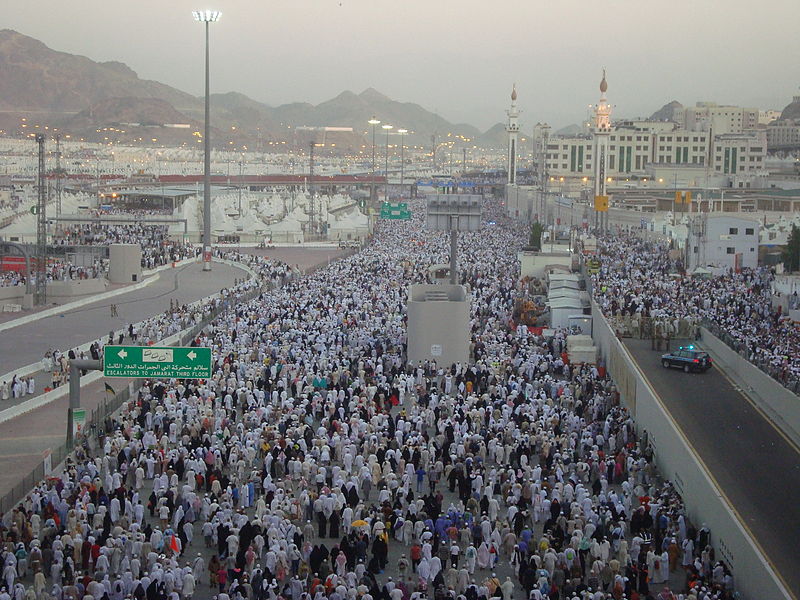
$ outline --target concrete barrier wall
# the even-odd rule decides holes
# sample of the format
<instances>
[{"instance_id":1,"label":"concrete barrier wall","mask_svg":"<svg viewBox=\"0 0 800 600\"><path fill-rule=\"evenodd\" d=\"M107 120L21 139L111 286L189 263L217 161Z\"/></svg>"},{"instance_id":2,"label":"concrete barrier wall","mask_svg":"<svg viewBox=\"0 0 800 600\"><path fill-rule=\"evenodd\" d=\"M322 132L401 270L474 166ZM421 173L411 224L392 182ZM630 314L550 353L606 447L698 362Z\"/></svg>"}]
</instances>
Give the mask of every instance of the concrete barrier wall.
<instances>
[{"instance_id":1,"label":"concrete barrier wall","mask_svg":"<svg viewBox=\"0 0 800 600\"><path fill-rule=\"evenodd\" d=\"M21 304L25 291L25 285L21 285L19 286L6 286L0 287L0 304L7 303L16 303Z\"/></svg>"},{"instance_id":2,"label":"concrete barrier wall","mask_svg":"<svg viewBox=\"0 0 800 600\"><path fill-rule=\"evenodd\" d=\"M703 347L732 380L751 398L786 435L796 443L800 444L800 397L789 390L735 351L707 329L701 327L701 336Z\"/></svg>"},{"instance_id":3,"label":"concrete barrier wall","mask_svg":"<svg viewBox=\"0 0 800 600\"><path fill-rule=\"evenodd\" d=\"M47 298L48 302L59 304L71 301L77 297L104 293L106 290L107 280L103 278L62 281L54 281L47 284Z\"/></svg>"},{"instance_id":4,"label":"concrete barrier wall","mask_svg":"<svg viewBox=\"0 0 800 600\"><path fill-rule=\"evenodd\" d=\"M72 301L77 297L105 293L107 281L101 277L96 279L54 281L47 284L47 301L51 304L62 304ZM25 293L25 285L0 287L0 303L16 303L21 304Z\"/></svg>"},{"instance_id":5,"label":"concrete barrier wall","mask_svg":"<svg viewBox=\"0 0 800 600\"><path fill-rule=\"evenodd\" d=\"M616 337L596 303L592 301L593 327L593 338L606 362L606 366L619 385L622 402L632 411L640 436L646 431L648 439L654 450L656 463L663 477L671 480L684 499L688 516L695 524L706 523L711 531L711 541L720 557L732 567L737 589L745 599L759 600L767 598L792 598L776 575L760 549L744 527L734 508L720 490L692 446L648 382L644 374L636 365L627 349Z\"/></svg>"}]
</instances>

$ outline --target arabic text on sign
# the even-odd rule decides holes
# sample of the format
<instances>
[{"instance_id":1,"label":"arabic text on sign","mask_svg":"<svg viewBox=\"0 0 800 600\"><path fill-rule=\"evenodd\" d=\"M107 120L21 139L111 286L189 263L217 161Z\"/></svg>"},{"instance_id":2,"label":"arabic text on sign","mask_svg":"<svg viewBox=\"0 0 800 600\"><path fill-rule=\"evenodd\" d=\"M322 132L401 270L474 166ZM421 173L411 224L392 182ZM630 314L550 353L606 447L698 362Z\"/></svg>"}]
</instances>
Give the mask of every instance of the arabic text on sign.
<instances>
[{"instance_id":1,"label":"arabic text on sign","mask_svg":"<svg viewBox=\"0 0 800 600\"><path fill-rule=\"evenodd\" d=\"M143 348L142 353L142 358L143 362L173 362L173 350L160 348Z\"/></svg>"}]
</instances>

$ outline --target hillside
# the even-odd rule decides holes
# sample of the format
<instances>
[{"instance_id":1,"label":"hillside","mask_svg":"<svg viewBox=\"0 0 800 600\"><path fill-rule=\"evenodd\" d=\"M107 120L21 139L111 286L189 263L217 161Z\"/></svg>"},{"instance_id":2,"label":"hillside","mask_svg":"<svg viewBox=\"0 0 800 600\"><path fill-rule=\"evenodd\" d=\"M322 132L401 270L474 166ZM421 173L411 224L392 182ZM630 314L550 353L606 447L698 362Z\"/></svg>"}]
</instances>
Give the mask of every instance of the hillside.
<instances>
[{"instance_id":1,"label":"hillside","mask_svg":"<svg viewBox=\"0 0 800 600\"><path fill-rule=\"evenodd\" d=\"M663 121L675 121L675 111L683 108L683 105L677 101L673 100L663 106L649 117L650 120Z\"/></svg>"},{"instance_id":2,"label":"hillside","mask_svg":"<svg viewBox=\"0 0 800 600\"><path fill-rule=\"evenodd\" d=\"M85 57L52 50L40 41L11 30L0 30L0 127L13 133L19 132L23 117L90 139L109 136L108 130L99 134L96 130L124 123L137 123L158 126L168 123L187 123L190 129L147 131L147 137L157 137L165 142L191 141L191 133L203 119L203 99L156 81L144 80L125 64L118 62L97 62ZM443 137L450 133L483 143L484 138L479 130L469 124L454 124L415 103L395 101L371 87L358 94L348 91L317 105L299 102L273 107L236 92L212 94L212 122L217 133L213 138L218 145L247 144L269 140L284 140L291 144L307 143L314 132L293 132L288 130L300 126L330 126L353 127L353 134L343 137L338 147L353 149L366 142L364 134L369 128L367 121L374 115L383 121L409 130L408 143L427 144L432 133ZM113 132L114 141L129 141L145 135L134 126L128 126L123 133ZM493 127L486 141L498 140Z\"/></svg>"},{"instance_id":3,"label":"hillside","mask_svg":"<svg viewBox=\"0 0 800 600\"><path fill-rule=\"evenodd\" d=\"M124 64L117 62L98 63L85 57L52 50L39 41L11 30L0 30L0 110L20 109L46 111L55 113L80 111L101 100L121 96L162 99L180 110L184 108L197 108L200 103L198 98L158 82L140 79L136 73Z\"/></svg>"}]
</instances>

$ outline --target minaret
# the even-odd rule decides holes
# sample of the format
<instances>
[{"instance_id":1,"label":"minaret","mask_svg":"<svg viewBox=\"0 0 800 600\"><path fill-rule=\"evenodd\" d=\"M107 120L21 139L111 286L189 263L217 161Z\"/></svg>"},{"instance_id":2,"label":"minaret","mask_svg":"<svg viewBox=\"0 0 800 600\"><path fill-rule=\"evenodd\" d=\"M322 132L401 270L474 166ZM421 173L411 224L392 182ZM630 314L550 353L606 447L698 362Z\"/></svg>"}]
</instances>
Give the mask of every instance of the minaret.
<instances>
[{"instance_id":1,"label":"minaret","mask_svg":"<svg viewBox=\"0 0 800 600\"><path fill-rule=\"evenodd\" d=\"M609 161L609 143L611 128L611 107L606 98L607 85L604 68L600 87L601 97L595 109L595 114L593 132L593 153L595 210L596 224L599 228L603 228L603 214L606 214L606 227L607 225L607 203L604 210L598 211L603 201L598 201L598 197L607 197L606 185Z\"/></svg>"},{"instance_id":2,"label":"minaret","mask_svg":"<svg viewBox=\"0 0 800 600\"><path fill-rule=\"evenodd\" d=\"M517 92L514 84L511 95L511 108L507 111L508 121L506 128L508 135L508 149L507 160L508 184L516 184L518 141L519 126L517 121L519 113L516 106Z\"/></svg>"}]
</instances>

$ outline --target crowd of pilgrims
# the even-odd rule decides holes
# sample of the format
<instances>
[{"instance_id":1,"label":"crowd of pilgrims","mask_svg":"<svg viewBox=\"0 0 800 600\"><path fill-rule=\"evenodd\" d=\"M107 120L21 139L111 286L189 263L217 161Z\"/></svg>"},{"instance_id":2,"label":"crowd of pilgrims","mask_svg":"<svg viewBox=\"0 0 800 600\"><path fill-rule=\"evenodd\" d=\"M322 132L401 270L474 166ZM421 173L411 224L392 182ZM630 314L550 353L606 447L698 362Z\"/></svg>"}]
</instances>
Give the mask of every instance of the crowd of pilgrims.
<instances>
[{"instance_id":1,"label":"crowd of pilgrims","mask_svg":"<svg viewBox=\"0 0 800 600\"><path fill-rule=\"evenodd\" d=\"M771 284L775 275L767 268L745 268L738 272L731 270L722 275L709 277L674 276L681 266L669 258L669 248L666 243L643 240L634 235L621 233L600 237L597 250L602 257L600 272L593 276L593 288L597 300L606 315L639 315L667 319L673 321L685 320L695 324L710 323L753 363L762 368L784 384L793 385L800 380L800 331L782 310L773 308Z\"/></svg>"},{"instance_id":2,"label":"crowd of pilgrims","mask_svg":"<svg viewBox=\"0 0 800 600\"><path fill-rule=\"evenodd\" d=\"M732 575L710 547L710 532L687 522L680 497L669 483L658 480L650 449L640 442L610 378L593 365L571 365L565 360L566 330L547 338L508 325L519 275L516 254L525 239L525 229L507 221L487 203L486 214L498 224L459 238L461 281L472 289L471 364L404 364L407 283L427 281L429 265L446 262L447 238L423 231L422 220L378 222L374 239L361 252L240 303L207 326L193 343L213 348L213 376L208 380L147 381L99 435L96 445L86 444L62 472L39 484L20 505L2 516L3 566L0 600L176 600L195 597L222 600L510 600L630 598L728 598L733 593Z\"/></svg>"},{"instance_id":3,"label":"crowd of pilgrims","mask_svg":"<svg viewBox=\"0 0 800 600\"><path fill-rule=\"evenodd\" d=\"M101 246L120 243L141 245L142 250L141 267L147 270L196 256L199 252L193 245L170 239L168 227L163 225L90 223L91 224L76 224L61 228L53 235L53 245L60 246L68 245ZM92 279L105 276L107 266L104 260L96 259L91 266L78 266L67 260L56 256L48 258L47 281L58 281ZM0 287L26 285L25 272L7 271L0 273ZM36 273L31 273L31 282L35 283Z\"/></svg>"},{"instance_id":4,"label":"crowd of pilgrims","mask_svg":"<svg viewBox=\"0 0 800 600\"><path fill-rule=\"evenodd\" d=\"M52 374L52 388L68 382L69 360L76 358L102 360L104 346L108 344L121 344L151 345L180 332L190 329L207 319L210 314L228 305L232 306L250 292L259 289L275 289L296 275L295 271L284 262L262 257L217 249L213 252L217 258L234 261L247 267L254 273L254 277L237 280L232 287L221 289L219 295L189 304L181 303L179 299L170 300L170 308L159 314L109 333L106 339L98 339L85 350L71 349L65 352L58 349L48 348L42 360L42 370ZM0 389L0 399L7 399L4 381ZM33 385L29 383L29 393L33 394ZM16 375L10 384L13 389Z\"/></svg>"},{"instance_id":5,"label":"crowd of pilgrims","mask_svg":"<svg viewBox=\"0 0 800 600\"><path fill-rule=\"evenodd\" d=\"M95 279L104 276L106 271L106 266L101 260L95 260L91 266L75 265L71 261L58 258L49 258L45 273L48 282L57 281L78 280ZM0 272L0 287L9 286L24 286L28 282L24 271L8 271ZM37 274L33 271L30 276L31 284L35 285Z\"/></svg>"},{"instance_id":6,"label":"crowd of pilgrims","mask_svg":"<svg viewBox=\"0 0 800 600\"><path fill-rule=\"evenodd\" d=\"M54 234L54 245L105 245L121 243L126 244L138 243L144 246L160 245L168 239L168 226L155 224L133 223L105 223L104 222L77 223L64 226L59 226Z\"/></svg>"},{"instance_id":7,"label":"crowd of pilgrims","mask_svg":"<svg viewBox=\"0 0 800 600\"><path fill-rule=\"evenodd\" d=\"M139 244L142 248L141 268L150 269L197 255L194 246L170 239L169 225L137 223L103 223L97 222L72 224L58 229L54 235L54 244L59 245L105 246L112 244ZM139 214L137 211L123 213L127 216Z\"/></svg>"},{"instance_id":8,"label":"crowd of pilgrims","mask_svg":"<svg viewBox=\"0 0 800 600\"><path fill-rule=\"evenodd\" d=\"M51 388L56 388L69 382L69 361L73 359L102 359L103 349L106 344L127 344L150 345L201 323L213 312L227 305L233 305L253 290L277 288L297 275L296 271L282 261L225 250L214 250L217 258L234 261L246 266L254 272L255 278L243 278L230 288L223 288L218 295L192 304L181 303L178 299L170 300L170 307L162 313L136 323L132 323L92 343L84 350L74 348L67 350L49 347L41 360L41 370L50 375ZM0 401L15 400L35 393L35 378L13 374L11 378L0 382Z\"/></svg>"}]
</instances>

